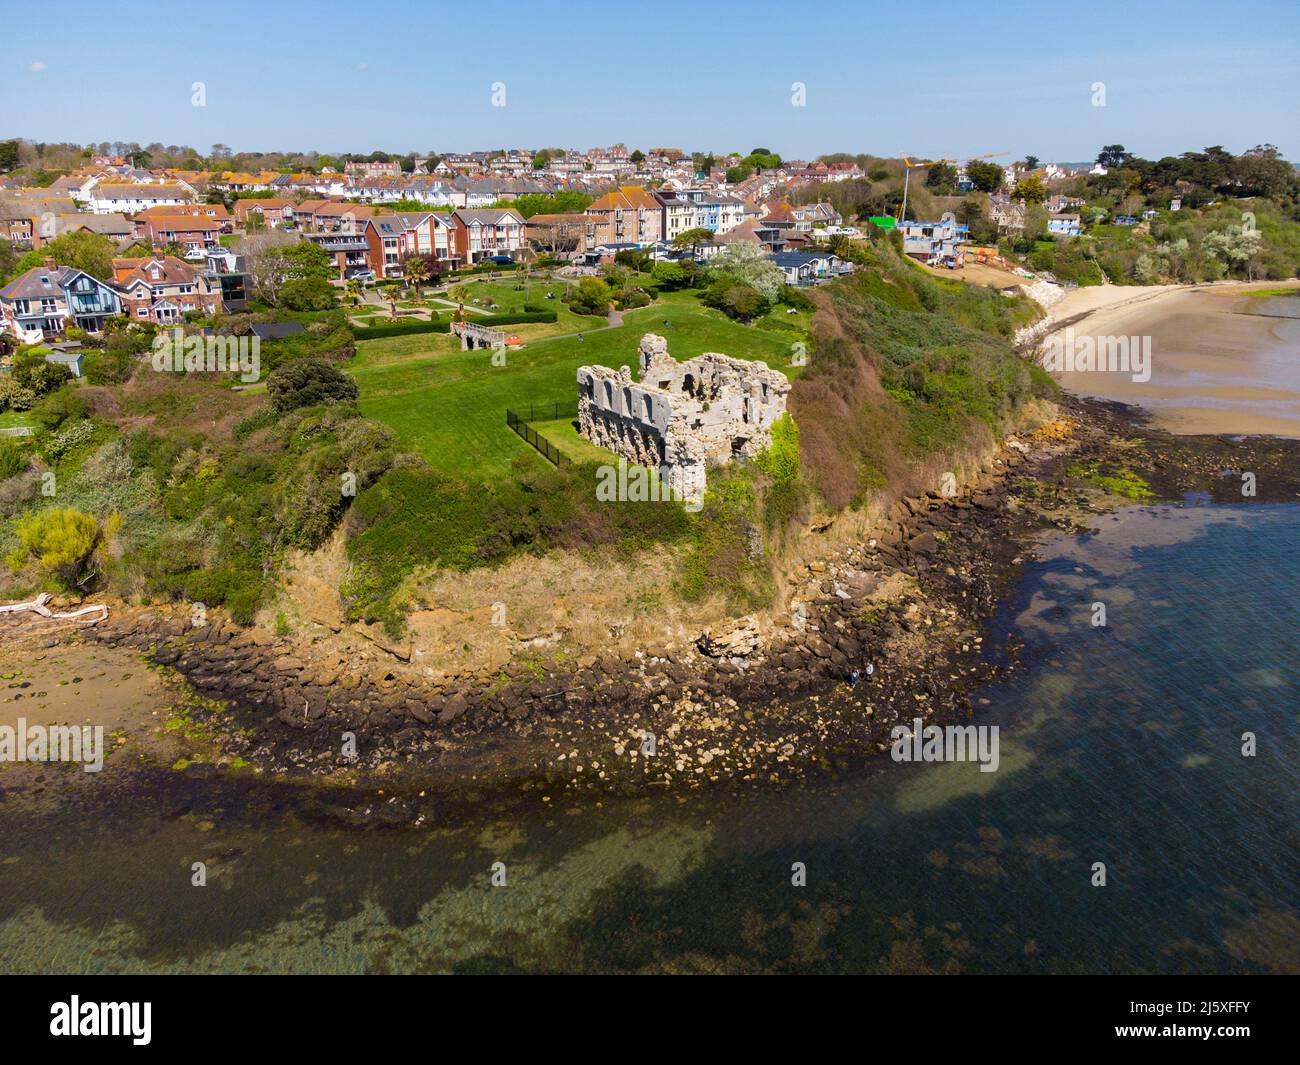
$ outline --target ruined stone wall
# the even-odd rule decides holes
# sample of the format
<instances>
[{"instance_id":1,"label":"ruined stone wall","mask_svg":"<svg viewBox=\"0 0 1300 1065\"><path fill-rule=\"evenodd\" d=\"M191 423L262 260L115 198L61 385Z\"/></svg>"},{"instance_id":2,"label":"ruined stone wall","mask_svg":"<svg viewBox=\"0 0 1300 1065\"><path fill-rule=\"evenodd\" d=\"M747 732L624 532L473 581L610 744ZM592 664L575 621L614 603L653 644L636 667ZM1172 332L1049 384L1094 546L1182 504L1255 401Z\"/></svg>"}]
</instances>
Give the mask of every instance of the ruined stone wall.
<instances>
[{"instance_id":1,"label":"ruined stone wall","mask_svg":"<svg viewBox=\"0 0 1300 1065\"><path fill-rule=\"evenodd\" d=\"M592 442L641 465L659 467L666 480L691 500L703 499L706 466L752 457L769 445L771 425L784 411L790 386L785 376L760 362L739 360L719 353L705 353L681 364L670 356L665 339L650 333L642 338L639 351L640 381L634 383L628 366L616 371L600 366L581 367L578 372L580 432Z\"/></svg>"}]
</instances>

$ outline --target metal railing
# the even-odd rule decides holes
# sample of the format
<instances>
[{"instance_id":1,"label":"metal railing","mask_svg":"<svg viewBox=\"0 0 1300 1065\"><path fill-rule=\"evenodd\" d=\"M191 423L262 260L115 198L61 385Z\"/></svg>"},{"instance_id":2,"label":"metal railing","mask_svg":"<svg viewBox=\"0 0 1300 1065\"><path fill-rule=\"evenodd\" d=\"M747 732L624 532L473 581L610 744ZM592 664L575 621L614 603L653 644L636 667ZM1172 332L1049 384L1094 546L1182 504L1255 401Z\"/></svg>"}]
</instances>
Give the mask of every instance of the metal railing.
<instances>
[{"instance_id":1,"label":"metal railing","mask_svg":"<svg viewBox=\"0 0 1300 1065\"><path fill-rule=\"evenodd\" d=\"M531 428L530 422L555 420L578 416L578 404L576 400L536 404L532 403L517 410L506 408L506 420L508 427L557 467L571 464L570 458L559 450L555 445Z\"/></svg>"}]
</instances>

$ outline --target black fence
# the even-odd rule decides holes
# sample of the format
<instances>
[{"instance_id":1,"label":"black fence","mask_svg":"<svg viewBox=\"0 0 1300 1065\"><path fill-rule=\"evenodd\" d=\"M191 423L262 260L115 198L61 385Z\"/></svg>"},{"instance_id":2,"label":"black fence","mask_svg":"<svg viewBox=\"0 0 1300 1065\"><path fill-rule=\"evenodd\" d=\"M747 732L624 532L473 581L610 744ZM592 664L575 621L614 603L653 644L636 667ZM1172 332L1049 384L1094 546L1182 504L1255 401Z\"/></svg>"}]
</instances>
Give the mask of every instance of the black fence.
<instances>
[{"instance_id":1,"label":"black fence","mask_svg":"<svg viewBox=\"0 0 1300 1065\"><path fill-rule=\"evenodd\" d=\"M533 430L529 423L539 421L549 421L576 417L578 413L578 404L576 400L537 404L530 404L517 410L506 408L506 420L509 428L556 466L571 464L571 460L550 442Z\"/></svg>"}]
</instances>

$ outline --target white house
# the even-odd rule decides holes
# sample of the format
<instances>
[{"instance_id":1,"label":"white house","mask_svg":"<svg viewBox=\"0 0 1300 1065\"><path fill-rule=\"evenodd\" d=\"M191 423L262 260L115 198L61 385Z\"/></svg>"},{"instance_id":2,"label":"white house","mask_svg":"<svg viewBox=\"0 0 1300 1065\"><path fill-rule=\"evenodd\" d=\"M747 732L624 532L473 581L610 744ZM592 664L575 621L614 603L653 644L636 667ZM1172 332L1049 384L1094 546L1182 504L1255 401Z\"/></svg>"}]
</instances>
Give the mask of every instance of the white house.
<instances>
[{"instance_id":1,"label":"white house","mask_svg":"<svg viewBox=\"0 0 1300 1065\"><path fill-rule=\"evenodd\" d=\"M90 191L89 205L93 214L136 214L154 207L183 205L191 202L191 196L180 185L160 184L125 185L98 183Z\"/></svg>"}]
</instances>

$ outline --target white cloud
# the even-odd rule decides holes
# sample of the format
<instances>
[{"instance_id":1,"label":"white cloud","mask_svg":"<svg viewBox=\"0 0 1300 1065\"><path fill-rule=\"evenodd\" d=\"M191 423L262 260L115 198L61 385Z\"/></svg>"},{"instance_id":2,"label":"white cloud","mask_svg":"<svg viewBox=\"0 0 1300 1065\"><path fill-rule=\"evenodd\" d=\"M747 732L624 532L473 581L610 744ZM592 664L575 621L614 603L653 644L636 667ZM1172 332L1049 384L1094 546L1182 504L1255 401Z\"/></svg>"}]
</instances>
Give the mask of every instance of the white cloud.
<instances>
[{"instance_id":1,"label":"white cloud","mask_svg":"<svg viewBox=\"0 0 1300 1065\"><path fill-rule=\"evenodd\" d=\"M30 64L29 69L32 72L40 72L46 70L46 64L42 61L35 61Z\"/></svg>"}]
</instances>

